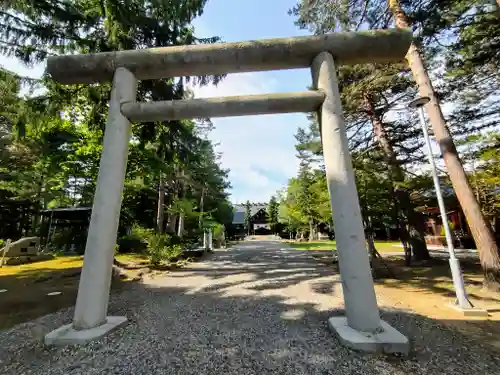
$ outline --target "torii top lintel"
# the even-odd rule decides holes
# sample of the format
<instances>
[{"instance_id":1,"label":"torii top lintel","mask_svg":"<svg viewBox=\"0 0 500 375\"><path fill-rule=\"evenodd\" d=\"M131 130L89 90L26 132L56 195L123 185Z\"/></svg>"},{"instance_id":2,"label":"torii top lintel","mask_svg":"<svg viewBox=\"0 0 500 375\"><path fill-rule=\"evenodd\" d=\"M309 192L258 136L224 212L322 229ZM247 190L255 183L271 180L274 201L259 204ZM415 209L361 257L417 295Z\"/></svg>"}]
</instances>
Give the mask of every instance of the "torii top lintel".
<instances>
[{"instance_id":1,"label":"torii top lintel","mask_svg":"<svg viewBox=\"0 0 500 375\"><path fill-rule=\"evenodd\" d=\"M278 70L310 67L314 58L321 52L329 51L339 64L380 63L396 62L403 59L410 45L412 38L412 31L405 29L388 29L357 32L341 32L315 36L269 39L243 42L177 46L85 54L48 57L47 70L53 79L61 83L70 84L84 84L111 81L115 70L119 67L123 67L131 71L137 79L144 80L183 76L219 75L227 73Z\"/></svg>"}]
</instances>

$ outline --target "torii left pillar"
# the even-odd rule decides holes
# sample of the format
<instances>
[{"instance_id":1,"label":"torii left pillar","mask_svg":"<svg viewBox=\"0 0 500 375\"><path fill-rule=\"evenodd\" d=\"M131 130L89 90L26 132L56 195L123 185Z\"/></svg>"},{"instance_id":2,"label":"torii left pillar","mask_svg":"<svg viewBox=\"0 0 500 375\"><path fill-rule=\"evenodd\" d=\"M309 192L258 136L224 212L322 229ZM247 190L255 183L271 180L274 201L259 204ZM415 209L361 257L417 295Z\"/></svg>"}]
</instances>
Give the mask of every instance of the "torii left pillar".
<instances>
[{"instance_id":1,"label":"torii left pillar","mask_svg":"<svg viewBox=\"0 0 500 375\"><path fill-rule=\"evenodd\" d=\"M45 336L45 343L62 345L73 344L81 344L104 335L127 321L126 317L118 316L107 316L107 311L110 289L114 251L119 220L131 130L131 125L128 119L122 115L120 108L123 103L136 101L137 81L131 72L124 68L118 68L114 75L107 121L92 213L85 250L85 256L78 292L73 323L61 327L51 332Z\"/></svg>"}]
</instances>

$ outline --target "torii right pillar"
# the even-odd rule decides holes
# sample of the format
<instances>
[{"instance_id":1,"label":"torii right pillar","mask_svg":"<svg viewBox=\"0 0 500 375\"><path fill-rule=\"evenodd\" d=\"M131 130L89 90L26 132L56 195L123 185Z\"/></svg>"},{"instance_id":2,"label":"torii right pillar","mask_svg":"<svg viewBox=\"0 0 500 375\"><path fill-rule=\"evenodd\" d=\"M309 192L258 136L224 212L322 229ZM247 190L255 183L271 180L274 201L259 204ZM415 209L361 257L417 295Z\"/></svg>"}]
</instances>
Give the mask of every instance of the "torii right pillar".
<instances>
[{"instance_id":1,"label":"torii right pillar","mask_svg":"<svg viewBox=\"0 0 500 375\"><path fill-rule=\"evenodd\" d=\"M388 324L380 319L366 244L362 219L352 162L348 146L348 141L342 109L337 76L334 60L330 53L322 52L314 60L312 66L313 86L325 94L325 99L319 111L319 118L325 167L336 239L346 316L333 317L328 320L328 325L346 346L367 352L408 353L409 343L407 338Z\"/></svg>"}]
</instances>

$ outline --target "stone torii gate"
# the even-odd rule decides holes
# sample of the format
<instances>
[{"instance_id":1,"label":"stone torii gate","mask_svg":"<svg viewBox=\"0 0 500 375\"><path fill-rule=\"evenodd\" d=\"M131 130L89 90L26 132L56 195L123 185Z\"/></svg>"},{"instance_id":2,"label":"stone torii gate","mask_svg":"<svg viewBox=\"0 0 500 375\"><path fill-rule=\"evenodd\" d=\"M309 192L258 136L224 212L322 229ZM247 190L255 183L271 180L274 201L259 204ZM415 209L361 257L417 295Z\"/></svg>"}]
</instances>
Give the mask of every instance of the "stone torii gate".
<instances>
[{"instance_id":1,"label":"stone torii gate","mask_svg":"<svg viewBox=\"0 0 500 375\"><path fill-rule=\"evenodd\" d=\"M386 63L402 60L409 47L412 38L410 30L379 30L367 32L347 33L241 42L167 47L90 54L49 57L46 68L53 79L63 84L88 84L113 81L99 171L73 323L59 328L45 336L46 344L68 344L83 343L103 335L126 321L126 317L107 316L113 258L121 204L132 121L150 121L318 111L319 115L325 166L338 249L340 271L343 289L346 317L332 317L328 322L343 343L351 347L367 351L408 352L408 339L380 319L370 267L355 180L342 111L335 64ZM136 103L137 81L182 76L214 75L228 73L279 70L311 67L314 90L306 92Z\"/></svg>"}]
</instances>

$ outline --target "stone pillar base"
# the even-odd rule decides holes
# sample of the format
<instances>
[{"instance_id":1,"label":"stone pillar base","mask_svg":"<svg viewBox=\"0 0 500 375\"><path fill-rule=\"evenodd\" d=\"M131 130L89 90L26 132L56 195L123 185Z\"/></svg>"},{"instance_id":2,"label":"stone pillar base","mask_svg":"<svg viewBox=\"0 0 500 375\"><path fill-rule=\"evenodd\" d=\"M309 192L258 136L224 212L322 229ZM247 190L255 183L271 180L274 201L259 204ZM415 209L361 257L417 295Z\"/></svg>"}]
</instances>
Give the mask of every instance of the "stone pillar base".
<instances>
[{"instance_id":1,"label":"stone pillar base","mask_svg":"<svg viewBox=\"0 0 500 375\"><path fill-rule=\"evenodd\" d=\"M47 345L80 345L99 338L110 332L126 322L127 318L123 316L108 316L105 324L90 329L82 330L75 330L71 324L62 326L47 334L44 339L44 343Z\"/></svg>"},{"instance_id":2,"label":"stone pillar base","mask_svg":"<svg viewBox=\"0 0 500 375\"><path fill-rule=\"evenodd\" d=\"M457 304L458 303L452 303L454 304L449 304L449 307L461 313L466 317L488 317L489 315L488 311L484 309L480 308L472 307L468 307L464 308Z\"/></svg>"},{"instance_id":3,"label":"stone pillar base","mask_svg":"<svg viewBox=\"0 0 500 375\"><path fill-rule=\"evenodd\" d=\"M328 326L338 337L342 344L356 350L372 353L395 353L408 354L410 346L407 338L394 328L387 323L381 320L380 325L381 329L379 333L371 333L363 332L353 329L348 325L346 317L333 317L328 320Z\"/></svg>"}]
</instances>

